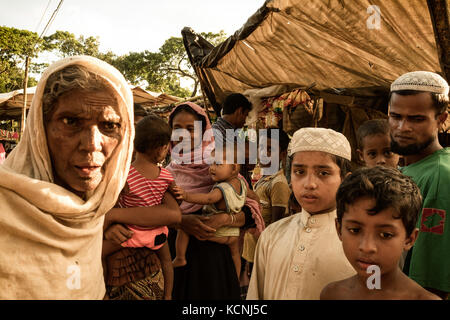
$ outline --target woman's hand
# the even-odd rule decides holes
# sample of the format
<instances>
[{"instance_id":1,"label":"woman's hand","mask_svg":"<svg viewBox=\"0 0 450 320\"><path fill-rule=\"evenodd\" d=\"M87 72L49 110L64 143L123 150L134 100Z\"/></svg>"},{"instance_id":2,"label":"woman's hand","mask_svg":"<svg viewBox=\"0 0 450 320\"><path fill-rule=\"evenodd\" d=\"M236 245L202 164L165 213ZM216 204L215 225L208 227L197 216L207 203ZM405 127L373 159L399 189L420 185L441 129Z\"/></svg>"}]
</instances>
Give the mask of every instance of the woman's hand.
<instances>
[{"instance_id":1,"label":"woman's hand","mask_svg":"<svg viewBox=\"0 0 450 320\"><path fill-rule=\"evenodd\" d=\"M208 215L209 219L204 223L208 226L217 230L219 228L225 226L229 226L232 220L231 219L230 215L226 213L218 213L220 214L216 214L209 216Z\"/></svg>"},{"instance_id":2,"label":"woman's hand","mask_svg":"<svg viewBox=\"0 0 450 320\"><path fill-rule=\"evenodd\" d=\"M106 214L104 224L104 230L106 230L110 224L115 223L129 224L144 227L150 227L152 228L162 226L169 226L179 224L181 220L181 211L176 201L170 193L165 192L162 204L146 207L113 208Z\"/></svg>"},{"instance_id":3,"label":"woman's hand","mask_svg":"<svg viewBox=\"0 0 450 320\"><path fill-rule=\"evenodd\" d=\"M211 217L206 217L200 215L188 214L182 216L182 220L180 226L182 230L189 234L194 236L200 240L206 240L209 238L214 236L216 229L212 228L205 223L210 220Z\"/></svg>"},{"instance_id":4,"label":"woman's hand","mask_svg":"<svg viewBox=\"0 0 450 320\"><path fill-rule=\"evenodd\" d=\"M126 241L133 236L133 232L123 225L121 224L112 224L104 233L104 237L105 239L113 242L120 245L122 243Z\"/></svg>"},{"instance_id":5,"label":"woman's hand","mask_svg":"<svg viewBox=\"0 0 450 320\"><path fill-rule=\"evenodd\" d=\"M231 218L231 215L227 213L214 214L214 215L209 216L209 220L205 222L205 224L213 228L217 229L220 227L226 226L231 227L242 227L245 223L245 213L242 211L234 215L234 218Z\"/></svg>"}]
</instances>

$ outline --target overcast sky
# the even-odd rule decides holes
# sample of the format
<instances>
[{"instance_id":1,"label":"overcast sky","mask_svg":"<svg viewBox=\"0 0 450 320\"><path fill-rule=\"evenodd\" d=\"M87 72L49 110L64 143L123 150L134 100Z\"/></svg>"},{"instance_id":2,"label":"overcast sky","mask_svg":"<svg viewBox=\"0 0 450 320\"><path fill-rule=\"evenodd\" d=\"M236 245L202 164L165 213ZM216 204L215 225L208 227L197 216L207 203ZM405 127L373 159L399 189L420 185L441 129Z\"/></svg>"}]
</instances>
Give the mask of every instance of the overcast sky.
<instances>
[{"instance_id":1,"label":"overcast sky","mask_svg":"<svg viewBox=\"0 0 450 320\"><path fill-rule=\"evenodd\" d=\"M172 36L180 37L182 28L186 26L190 27L196 32L218 32L223 29L230 36L246 22L248 18L264 4L264 0L64 0L58 14L45 35L50 35L57 30L68 31L78 36L98 36L100 41L100 51L105 52L110 50L119 55L147 50L157 51L164 41ZM0 0L0 25L33 31L41 34L46 24L57 7L60 0Z\"/></svg>"}]
</instances>

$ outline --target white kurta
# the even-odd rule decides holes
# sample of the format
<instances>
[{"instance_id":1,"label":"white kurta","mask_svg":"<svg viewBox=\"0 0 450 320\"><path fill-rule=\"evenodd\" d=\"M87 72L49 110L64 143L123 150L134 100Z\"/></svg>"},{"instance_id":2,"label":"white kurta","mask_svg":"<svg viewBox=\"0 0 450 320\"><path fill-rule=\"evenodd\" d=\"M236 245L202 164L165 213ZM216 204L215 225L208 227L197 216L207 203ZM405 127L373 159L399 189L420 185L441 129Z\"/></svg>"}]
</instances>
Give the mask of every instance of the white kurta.
<instances>
[{"instance_id":1,"label":"white kurta","mask_svg":"<svg viewBox=\"0 0 450 320\"><path fill-rule=\"evenodd\" d=\"M354 270L346 258L335 228L336 211L311 216L308 212L304 211L278 221L268 226L263 232L259 238L256 249L254 264L247 295L247 300L270 300L319 299L321 290L330 282L341 280L355 274Z\"/></svg>"}]
</instances>

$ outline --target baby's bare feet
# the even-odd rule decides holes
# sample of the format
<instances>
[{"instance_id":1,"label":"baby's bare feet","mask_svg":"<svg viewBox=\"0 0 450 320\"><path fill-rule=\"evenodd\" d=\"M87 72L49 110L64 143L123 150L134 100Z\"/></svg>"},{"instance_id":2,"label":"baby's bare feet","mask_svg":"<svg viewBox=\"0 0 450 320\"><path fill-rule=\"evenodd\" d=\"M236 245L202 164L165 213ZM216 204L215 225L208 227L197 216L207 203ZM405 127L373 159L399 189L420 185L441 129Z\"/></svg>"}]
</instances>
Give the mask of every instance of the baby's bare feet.
<instances>
[{"instance_id":1,"label":"baby's bare feet","mask_svg":"<svg viewBox=\"0 0 450 320\"><path fill-rule=\"evenodd\" d=\"M172 262L172 264L174 268L177 267L181 267L186 265L187 263L186 259L185 258L175 257L175 258Z\"/></svg>"}]
</instances>

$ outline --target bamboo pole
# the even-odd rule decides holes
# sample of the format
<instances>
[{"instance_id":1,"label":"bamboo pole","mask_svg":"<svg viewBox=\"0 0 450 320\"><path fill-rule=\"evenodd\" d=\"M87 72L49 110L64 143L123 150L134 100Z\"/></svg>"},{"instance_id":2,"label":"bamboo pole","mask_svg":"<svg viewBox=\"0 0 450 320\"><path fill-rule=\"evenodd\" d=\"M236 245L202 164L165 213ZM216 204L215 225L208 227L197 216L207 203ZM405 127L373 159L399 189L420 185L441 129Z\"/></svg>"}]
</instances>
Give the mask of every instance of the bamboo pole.
<instances>
[{"instance_id":1,"label":"bamboo pole","mask_svg":"<svg viewBox=\"0 0 450 320\"><path fill-rule=\"evenodd\" d=\"M28 56L26 57L25 70L25 75L23 85L24 89L23 90L23 104L21 120L21 127L19 140L22 137L25 129L26 119L27 99L27 91L28 77L28 73L30 57Z\"/></svg>"}]
</instances>

